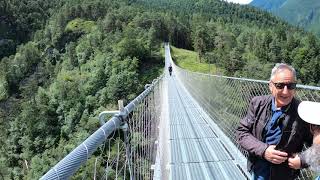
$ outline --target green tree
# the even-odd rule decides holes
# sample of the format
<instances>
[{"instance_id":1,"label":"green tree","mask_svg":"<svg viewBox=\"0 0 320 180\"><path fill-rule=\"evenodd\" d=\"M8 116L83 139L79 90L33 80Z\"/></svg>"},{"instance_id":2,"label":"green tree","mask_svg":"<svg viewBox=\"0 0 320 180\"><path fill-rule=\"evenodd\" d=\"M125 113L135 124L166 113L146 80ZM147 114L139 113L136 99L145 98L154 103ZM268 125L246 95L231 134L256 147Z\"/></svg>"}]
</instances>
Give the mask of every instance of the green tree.
<instances>
[{"instance_id":1,"label":"green tree","mask_svg":"<svg viewBox=\"0 0 320 180\"><path fill-rule=\"evenodd\" d=\"M196 29L196 30L194 37L194 47L197 52L198 52L199 58L199 62L201 62L201 60L205 53L207 48L207 44L208 40L207 41L208 35L206 32L206 29L202 28L204 27L198 26Z\"/></svg>"},{"instance_id":2,"label":"green tree","mask_svg":"<svg viewBox=\"0 0 320 180\"><path fill-rule=\"evenodd\" d=\"M76 43L72 42L70 42L66 47L66 55L68 59L69 60L72 67L79 67L79 64L76 51Z\"/></svg>"},{"instance_id":3,"label":"green tree","mask_svg":"<svg viewBox=\"0 0 320 180\"><path fill-rule=\"evenodd\" d=\"M5 77L3 76L5 75L0 75L0 101L7 99L9 96L8 92L9 88L8 83Z\"/></svg>"},{"instance_id":4,"label":"green tree","mask_svg":"<svg viewBox=\"0 0 320 180\"><path fill-rule=\"evenodd\" d=\"M138 80L137 68L138 66L138 59L136 58L126 58L126 59L119 61L113 61L113 66L111 75L107 83L108 90L107 95L109 99L119 100L120 99L126 99L129 95L129 99L133 97L136 90L136 84Z\"/></svg>"},{"instance_id":5,"label":"green tree","mask_svg":"<svg viewBox=\"0 0 320 180\"><path fill-rule=\"evenodd\" d=\"M118 43L115 49L115 50L120 57L124 58L128 57L132 58L135 57L139 59L140 60L144 60L146 56L146 52L148 52L144 46L143 42L141 40L130 38L125 37Z\"/></svg>"},{"instance_id":6,"label":"green tree","mask_svg":"<svg viewBox=\"0 0 320 180\"><path fill-rule=\"evenodd\" d=\"M245 63L242 58L240 51L236 48L233 48L229 55L229 61L226 61L224 65L224 67L227 71L229 76L231 76L236 72L242 69Z\"/></svg>"},{"instance_id":7,"label":"green tree","mask_svg":"<svg viewBox=\"0 0 320 180\"><path fill-rule=\"evenodd\" d=\"M283 60L281 56L281 50L280 43L277 39L273 39L269 45L269 50L268 55L270 63L271 62L278 63L278 62L282 62Z\"/></svg>"}]
</instances>

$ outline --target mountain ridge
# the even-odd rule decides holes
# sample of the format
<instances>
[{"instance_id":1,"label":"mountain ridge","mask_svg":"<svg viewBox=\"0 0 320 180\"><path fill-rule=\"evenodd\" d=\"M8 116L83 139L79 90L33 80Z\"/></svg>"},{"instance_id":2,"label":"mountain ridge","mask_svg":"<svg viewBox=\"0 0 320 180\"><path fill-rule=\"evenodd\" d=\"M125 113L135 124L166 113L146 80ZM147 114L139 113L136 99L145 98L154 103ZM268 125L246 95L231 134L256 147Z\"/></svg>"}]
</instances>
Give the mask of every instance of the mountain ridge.
<instances>
[{"instance_id":1,"label":"mountain ridge","mask_svg":"<svg viewBox=\"0 0 320 180\"><path fill-rule=\"evenodd\" d=\"M250 5L264 9L268 11L275 9L281 8L280 7L284 4L285 4L287 0L253 0L250 4Z\"/></svg>"},{"instance_id":2,"label":"mountain ridge","mask_svg":"<svg viewBox=\"0 0 320 180\"><path fill-rule=\"evenodd\" d=\"M305 1L299 0L254 0L248 5L254 6L261 9L266 10L292 24L303 28L308 31L312 32L319 36L320 36L320 1L316 0Z\"/></svg>"}]
</instances>

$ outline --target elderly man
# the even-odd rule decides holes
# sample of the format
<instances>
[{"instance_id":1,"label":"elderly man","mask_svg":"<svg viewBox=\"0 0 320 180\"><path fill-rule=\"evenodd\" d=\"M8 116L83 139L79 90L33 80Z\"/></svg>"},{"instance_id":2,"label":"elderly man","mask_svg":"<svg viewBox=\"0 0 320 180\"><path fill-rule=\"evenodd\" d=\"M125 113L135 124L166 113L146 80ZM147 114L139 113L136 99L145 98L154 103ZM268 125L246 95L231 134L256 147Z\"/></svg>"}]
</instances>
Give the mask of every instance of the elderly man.
<instances>
[{"instance_id":1,"label":"elderly man","mask_svg":"<svg viewBox=\"0 0 320 180\"><path fill-rule=\"evenodd\" d=\"M294 98L296 85L296 72L294 68L284 63L279 63L272 69L269 86L272 95L258 96L253 98L250 103L247 114L240 122L240 124L237 129L237 139L239 144L249 153L248 162L248 169L252 174L252 179L265 180L289 180L293 179L298 175L299 171L289 167L287 159L297 152L301 152L304 142L312 143L312 136L310 132L305 130L308 126L307 123L300 119L297 112L297 108L300 103ZM301 165L304 166L303 158Z\"/></svg>"}]
</instances>

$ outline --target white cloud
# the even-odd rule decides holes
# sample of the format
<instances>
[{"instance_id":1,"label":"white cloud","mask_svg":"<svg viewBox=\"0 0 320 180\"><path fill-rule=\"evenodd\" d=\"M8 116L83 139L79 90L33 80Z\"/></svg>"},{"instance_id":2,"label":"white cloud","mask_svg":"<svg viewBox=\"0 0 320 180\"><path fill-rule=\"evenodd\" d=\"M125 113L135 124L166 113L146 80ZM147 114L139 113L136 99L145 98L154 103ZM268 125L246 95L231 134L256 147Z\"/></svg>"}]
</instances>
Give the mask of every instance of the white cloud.
<instances>
[{"instance_id":1,"label":"white cloud","mask_svg":"<svg viewBox=\"0 0 320 180\"><path fill-rule=\"evenodd\" d=\"M242 4L248 4L253 0L226 0L224 1L230 2Z\"/></svg>"}]
</instances>

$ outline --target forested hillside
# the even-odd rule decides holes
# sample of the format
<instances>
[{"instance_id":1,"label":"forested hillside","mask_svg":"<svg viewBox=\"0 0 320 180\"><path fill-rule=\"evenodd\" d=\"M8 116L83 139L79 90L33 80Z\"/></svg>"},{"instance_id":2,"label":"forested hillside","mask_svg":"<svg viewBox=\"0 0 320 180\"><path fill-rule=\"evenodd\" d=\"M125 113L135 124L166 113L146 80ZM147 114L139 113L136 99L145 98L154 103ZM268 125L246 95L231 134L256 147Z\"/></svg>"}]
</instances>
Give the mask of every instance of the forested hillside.
<instances>
[{"instance_id":1,"label":"forested hillside","mask_svg":"<svg viewBox=\"0 0 320 180\"><path fill-rule=\"evenodd\" d=\"M7 179L37 179L60 159L100 126L96 117L102 110L115 109L115 104L118 99L130 100L143 90L143 86L161 73L163 62L160 52L161 45L165 40L178 47L198 51L199 61L213 63L224 71L226 75L262 79L266 80L274 63L283 61L291 64L298 69L299 82L307 84L319 84L320 73L319 62L319 40L314 36L292 27L269 14L250 7L230 4L216 0L94 0L39 1L35 0L22 1L21 9L18 1L11 0L1 4L1 8L6 9L8 13L1 14L0 18L12 18L17 20L1 22L1 30L6 40L9 44L0 44L9 47L0 62L0 142L2 146L0 150L0 177ZM74 178L81 177L83 173L92 173L81 169ZM43 3L40 10L34 10L36 3ZM44 15L40 17L31 14L39 11ZM104 164L101 162L96 167L103 170ZM22 21L23 17L30 17L30 20ZM92 167L95 162L89 162L87 166ZM19 28L26 30L20 33ZM22 17L16 17L20 13Z\"/></svg>"},{"instance_id":2,"label":"forested hillside","mask_svg":"<svg viewBox=\"0 0 320 180\"><path fill-rule=\"evenodd\" d=\"M53 10L48 9L44 14L52 14L46 20L42 28L42 22L35 22L35 28L24 28L29 31L21 37L28 39L27 35L31 36L29 41L19 45L15 53L1 59L0 64L0 145L0 179L37 179L52 166L89 135L99 127L98 114L105 109L114 110L118 99L124 99L129 101L142 91L145 84L150 82L160 74L163 67L163 60L160 54L160 48L167 34L158 25L165 24L164 15L157 13L152 13L129 5L127 1L99 0L91 1L71 0L63 3L60 8ZM30 7L25 9L20 9L21 14L33 13ZM12 32L12 39L16 38L18 43L26 40L21 40ZM6 1L7 5L15 6L14 1ZM34 6L33 1L29 0L25 5ZM15 31L9 28L7 32Z\"/></svg>"},{"instance_id":3,"label":"forested hillside","mask_svg":"<svg viewBox=\"0 0 320 180\"><path fill-rule=\"evenodd\" d=\"M226 75L268 80L271 69L276 62L285 62L291 64L297 69L299 82L303 84L320 85L320 40L314 35L289 25L283 21L269 13L252 8L249 6L241 6L213 0L189 0L185 1L181 0L140 0L139 3L152 8L163 11L170 11L173 15L178 17L178 21L170 26L174 33L170 38L173 45L182 48L190 49L194 48L198 52L200 61L214 63L219 67L225 69Z\"/></svg>"},{"instance_id":4,"label":"forested hillside","mask_svg":"<svg viewBox=\"0 0 320 180\"><path fill-rule=\"evenodd\" d=\"M55 1L47 0L0 0L0 55L0 59L15 52L16 46L22 43L29 41L36 30L43 28L47 20L51 15L53 11L61 6L60 0L53 0Z\"/></svg>"}]
</instances>

